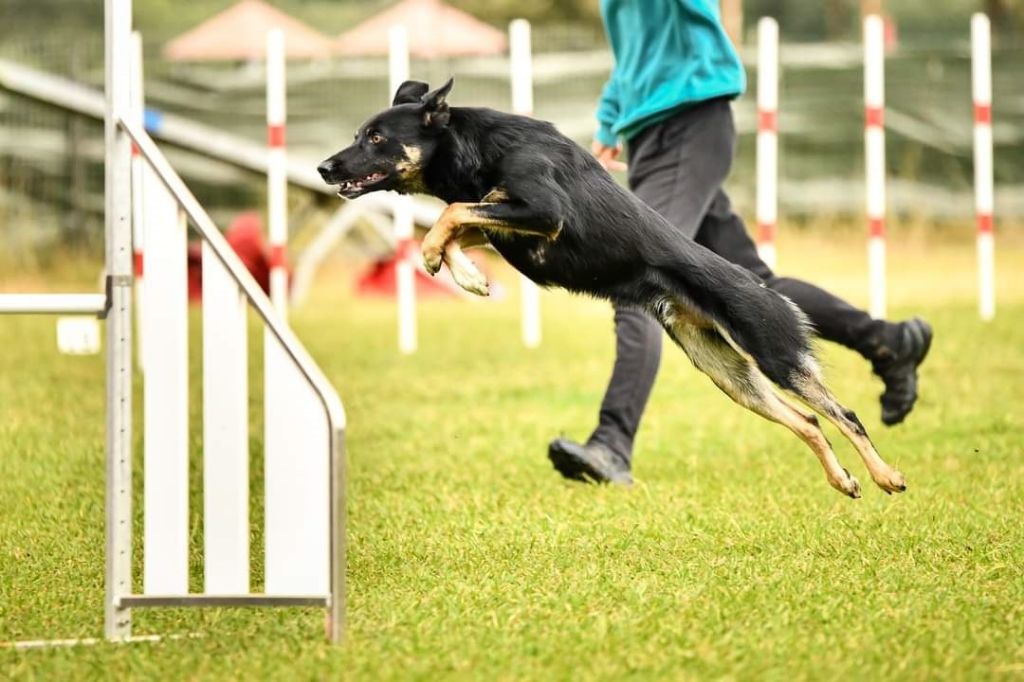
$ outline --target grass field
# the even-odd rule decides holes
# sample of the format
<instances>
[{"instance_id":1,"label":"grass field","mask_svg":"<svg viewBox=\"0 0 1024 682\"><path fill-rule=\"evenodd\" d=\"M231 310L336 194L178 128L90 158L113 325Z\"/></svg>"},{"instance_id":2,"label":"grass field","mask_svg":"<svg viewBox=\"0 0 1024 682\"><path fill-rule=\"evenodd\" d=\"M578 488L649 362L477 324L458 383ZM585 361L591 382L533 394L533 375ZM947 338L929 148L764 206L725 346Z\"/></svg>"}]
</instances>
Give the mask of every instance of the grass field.
<instances>
[{"instance_id":1,"label":"grass field","mask_svg":"<svg viewBox=\"0 0 1024 682\"><path fill-rule=\"evenodd\" d=\"M340 649L323 643L320 613L312 610L135 613L135 632L202 633L198 638L151 644L0 653L0 678L349 679L1008 679L1024 677L1024 246L1006 238L999 253L999 317L988 325L976 320L972 242L928 239L921 231L897 234L890 252L893 315L925 314L936 326L936 342L923 371L920 405L905 425L887 430L878 423L878 384L863 361L841 348L821 346L831 386L863 418L883 455L907 475L909 492L890 498L873 486L852 449L832 433L840 459L864 482L864 498L854 502L832 491L811 454L792 435L734 406L669 348L638 444L634 489L600 488L562 482L545 460L546 441L561 433L584 438L592 426L613 355L608 305L555 292L543 296L545 344L535 352L520 348L516 303L425 303L420 314L421 352L413 358L396 355L392 305L348 298L341 265L321 283L310 306L294 314L292 323L341 393L349 414L349 632ZM51 320L3 318L0 332L0 640L98 635L102 631L103 525L102 360L57 356ZM863 241L858 237L788 237L779 245L784 271L800 273L863 303ZM201 515L194 503L194 587L201 581ZM259 584L261 536L254 527L253 551Z\"/></svg>"}]
</instances>

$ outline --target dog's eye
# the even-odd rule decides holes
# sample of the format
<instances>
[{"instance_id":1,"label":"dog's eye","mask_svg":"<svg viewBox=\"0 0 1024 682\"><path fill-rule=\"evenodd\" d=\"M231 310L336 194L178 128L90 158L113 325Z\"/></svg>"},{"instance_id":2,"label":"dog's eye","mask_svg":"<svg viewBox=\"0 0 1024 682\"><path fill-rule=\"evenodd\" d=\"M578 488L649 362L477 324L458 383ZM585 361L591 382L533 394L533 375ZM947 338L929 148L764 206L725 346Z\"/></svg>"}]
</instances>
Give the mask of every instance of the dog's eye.
<instances>
[{"instance_id":1,"label":"dog's eye","mask_svg":"<svg viewBox=\"0 0 1024 682\"><path fill-rule=\"evenodd\" d=\"M380 144L384 139L380 133L376 132L369 136L369 140L372 144L376 145Z\"/></svg>"}]
</instances>

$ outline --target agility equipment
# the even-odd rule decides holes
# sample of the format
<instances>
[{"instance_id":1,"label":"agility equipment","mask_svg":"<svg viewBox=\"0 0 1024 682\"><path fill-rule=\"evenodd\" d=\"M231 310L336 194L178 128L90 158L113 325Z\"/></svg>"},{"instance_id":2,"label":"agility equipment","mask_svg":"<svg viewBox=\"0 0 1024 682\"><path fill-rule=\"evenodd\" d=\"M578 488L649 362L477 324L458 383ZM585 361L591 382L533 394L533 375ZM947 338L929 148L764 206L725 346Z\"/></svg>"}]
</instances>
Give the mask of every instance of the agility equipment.
<instances>
[{"instance_id":1,"label":"agility equipment","mask_svg":"<svg viewBox=\"0 0 1024 682\"><path fill-rule=\"evenodd\" d=\"M885 179L884 86L884 21L879 15L867 15L863 20L864 84L866 207L868 231L869 312L877 320L886 316L886 251L885 220L886 212Z\"/></svg>"},{"instance_id":2,"label":"agility equipment","mask_svg":"<svg viewBox=\"0 0 1024 682\"><path fill-rule=\"evenodd\" d=\"M990 23L986 15L977 12L971 19L972 72L972 86L974 121L974 173L977 232L976 240L977 244L979 311L981 319L987 321L994 318L995 310L994 221L993 161L991 64Z\"/></svg>"},{"instance_id":3,"label":"agility equipment","mask_svg":"<svg viewBox=\"0 0 1024 682\"><path fill-rule=\"evenodd\" d=\"M415 267L413 260L417 252L414 234L413 198L409 196L395 195L393 199L394 235L396 254L396 289L398 320L398 344L400 352L407 354L414 353L418 347L416 310ZM389 85L387 105L391 105L391 98L401 84L409 79L410 65L408 42L408 31L404 25L394 25L389 30Z\"/></svg>"},{"instance_id":4,"label":"agility equipment","mask_svg":"<svg viewBox=\"0 0 1024 682\"><path fill-rule=\"evenodd\" d=\"M510 22L509 29L511 104L513 113L528 116L533 116L533 79L531 29L529 22L524 19L517 19ZM521 317L521 334L524 345L528 348L537 348L541 342L541 332L539 288L535 283L524 276L520 275Z\"/></svg>"},{"instance_id":5,"label":"agility equipment","mask_svg":"<svg viewBox=\"0 0 1024 682\"><path fill-rule=\"evenodd\" d=\"M758 22L757 81L756 204L756 217L758 228L758 254L769 267L775 269L777 262L777 254L775 242L777 226L777 188L778 166L777 116L778 94L778 25L775 19L763 16Z\"/></svg>"},{"instance_id":6,"label":"agility equipment","mask_svg":"<svg viewBox=\"0 0 1024 682\"><path fill-rule=\"evenodd\" d=\"M8 295L0 297L0 313L88 313L106 318L106 563L105 636L114 641L152 640L154 635L132 638L131 613L136 608L236 606L317 606L326 609L328 635L333 642L342 638L345 577L344 458L345 414L338 395L141 125L132 92L131 0L105 0L106 290L103 294ZM204 591L189 593L188 512L189 493L186 238L189 225L204 243L203 405ZM266 405L277 392L290 409L267 412L264 591L251 592L248 539L249 525L247 330L248 308L264 322L268 375L265 379ZM132 447L133 311L133 222L142 218L147 245L144 326L144 522L142 591L137 593L132 570L133 485ZM141 169L132 174L132 146L137 148Z\"/></svg>"}]
</instances>

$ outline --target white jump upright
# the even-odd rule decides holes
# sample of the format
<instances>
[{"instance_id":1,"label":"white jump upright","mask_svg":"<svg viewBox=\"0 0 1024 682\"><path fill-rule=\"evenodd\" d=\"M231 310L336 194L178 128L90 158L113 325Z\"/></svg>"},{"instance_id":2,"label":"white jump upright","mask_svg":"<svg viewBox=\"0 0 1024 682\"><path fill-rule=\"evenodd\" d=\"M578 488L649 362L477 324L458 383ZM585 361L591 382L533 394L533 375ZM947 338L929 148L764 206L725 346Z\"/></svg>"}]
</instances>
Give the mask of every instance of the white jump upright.
<instances>
[{"instance_id":1,"label":"white jump upright","mask_svg":"<svg viewBox=\"0 0 1024 682\"><path fill-rule=\"evenodd\" d=\"M777 115L778 95L778 25L775 19L763 16L758 23L758 60L757 101L758 115L756 169L756 217L758 225L758 252L762 260L771 268L776 268L777 254L775 239L777 227L778 159Z\"/></svg>"},{"instance_id":2,"label":"white jump upright","mask_svg":"<svg viewBox=\"0 0 1024 682\"><path fill-rule=\"evenodd\" d=\"M974 121L974 172L977 239L979 314L982 320L988 321L994 318L995 310L994 220L993 147L991 104L992 96L991 73L991 51L990 22L986 14L976 13L971 18L972 70L972 86Z\"/></svg>"},{"instance_id":3,"label":"white jump upright","mask_svg":"<svg viewBox=\"0 0 1024 682\"><path fill-rule=\"evenodd\" d=\"M510 22L509 29L511 104L513 113L528 116L533 116L533 79L531 29L530 23L524 19L517 19ZM537 348L541 342L540 297L539 287L525 276L520 275L521 315L521 331L523 343L528 348Z\"/></svg>"},{"instance_id":4,"label":"white jump upright","mask_svg":"<svg viewBox=\"0 0 1024 682\"><path fill-rule=\"evenodd\" d=\"M142 157L137 146L132 144L132 202L134 270L137 279L143 271L143 244L150 244L151 256L145 263L145 281L136 281L136 289L140 291L143 285L149 289L148 306L135 306L140 318L137 327L141 338L150 342L140 345L141 366L145 379L143 392L144 470L144 593L162 594L188 590L189 496L188 462L189 405L187 251L187 228L184 215L175 199ZM127 87L132 121L141 126L144 118L142 43L137 31L131 39L130 82Z\"/></svg>"},{"instance_id":5,"label":"white jump upright","mask_svg":"<svg viewBox=\"0 0 1024 682\"><path fill-rule=\"evenodd\" d=\"M866 210L868 223L869 313L877 319L885 318L886 312L886 258L885 225L886 206L885 189L884 76L884 26L882 18L876 14L864 17L863 30L864 60L865 149L866 195Z\"/></svg>"},{"instance_id":6,"label":"white jump upright","mask_svg":"<svg viewBox=\"0 0 1024 682\"><path fill-rule=\"evenodd\" d=\"M398 344L400 352L404 354L414 353L418 346L416 307L415 275L416 269L413 260L416 250L414 238L414 210L412 196L396 195L393 202L394 234L396 253L396 291L398 314ZM395 24L389 28L389 88L387 103L390 107L394 94L402 83L409 79L410 65L407 27Z\"/></svg>"}]
</instances>

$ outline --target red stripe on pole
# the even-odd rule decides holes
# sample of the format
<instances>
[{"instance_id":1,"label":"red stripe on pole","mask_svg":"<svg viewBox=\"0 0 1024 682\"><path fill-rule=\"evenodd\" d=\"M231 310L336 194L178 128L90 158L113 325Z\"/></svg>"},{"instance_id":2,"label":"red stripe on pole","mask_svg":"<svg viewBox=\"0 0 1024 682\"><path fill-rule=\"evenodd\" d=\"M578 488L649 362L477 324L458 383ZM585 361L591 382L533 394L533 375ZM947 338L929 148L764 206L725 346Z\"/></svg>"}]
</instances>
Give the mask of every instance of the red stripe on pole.
<instances>
[{"instance_id":1,"label":"red stripe on pole","mask_svg":"<svg viewBox=\"0 0 1024 682\"><path fill-rule=\"evenodd\" d=\"M772 243L775 237L776 225L773 223L758 223L759 243Z\"/></svg>"},{"instance_id":2,"label":"red stripe on pole","mask_svg":"<svg viewBox=\"0 0 1024 682\"><path fill-rule=\"evenodd\" d=\"M885 237L885 223L884 218L869 218L868 225L869 223L869 237Z\"/></svg>"},{"instance_id":3,"label":"red stripe on pole","mask_svg":"<svg viewBox=\"0 0 1024 682\"><path fill-rule=\"evenodd\" d=\"M396 258L400 260L410 260L415 257L415 256L418 251L418 245L414 238L399 239L396 244Z\"/></svg>"},{"instance_id":4,"label":"red stripe on pole","mask_svg":"<svg viewBox=\"0 0 1024 682\"><path fill-rule=\"evenodd\" d=\"M975 103L974 106L974 119L976 124L991 124L992 120L991 115L991 105Z\"/></svg>"},{"instance_id":5,"label":"red stripe on pole","mask_svg":"<svg viewBox=\"0 0 1024 682\"><path fill-rule=\"evenodd\" d=\"M268 125L267 131L268 137L268 146L275 148L280 148L285 146L285 128L284 124L275 124L271 125Z\"/></svg>"},{"instance_id":6,"label":"red stripe on pole","mask_svg":"<svg viewBox=\"0 0 1024 682\"><path fill-rule=\"evenodd\" d=\"M142 251L135 251L133 254L133 263L134 275L139 278L143 277L144 271L144 259Z\"/></svg>"},{"instance_id":7,"label":"red stripe on pole","mask_svg":"<svg viewBox=\"0 0 1024 682\"><path fill-rule=\"evenodd\" d=\"M138 157L141 153L139 148L133 141L131 144L131 155L134 157Z\"/></svg>"},{"instance_id":8,"label":"red stripe on pole","mask_svg":"<svg viewBox=\"0 0 1024 682\"><path fill-rule=\"evenodd\" d=\"M271 269L282 268L286 266L285 257L285 247L281 245L272 245L270 248L269 264Z\"/></svg>"},{"instance_id":9,"label":"red stripe on pole","mask_svg":"<svg viewBox=\"0 0 1024 682\"><path fill-rule=\"evenodd\" d=\"M993 231L993 219L991 214L977 214L977 228L978 234L991 234Z\"/></svg>"},{"instance_id":10,"label":"red stripe on pole","mask_svg":"<svg viewBox=\"0 0 1024 682\"><path fill-rule=\"evenodd\" d=\"M758 110L758 131L764 131L777 132L777 112L773 110Z\"/></svg>"},{"instance_id":11,"label":"red stripe on pole","mask_svg":"<svg viewBox=\"0 0 1024 682\"><path fill-rule=\"evenodd\" d=\"M870 127L875 126L880 127L884 127L884 115L882 107L865 107L865 126Z\"/></svg>"}]
</instances>

